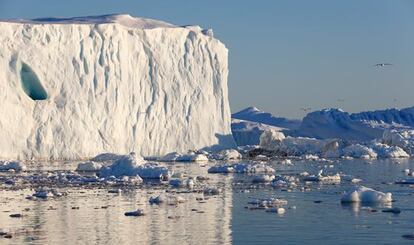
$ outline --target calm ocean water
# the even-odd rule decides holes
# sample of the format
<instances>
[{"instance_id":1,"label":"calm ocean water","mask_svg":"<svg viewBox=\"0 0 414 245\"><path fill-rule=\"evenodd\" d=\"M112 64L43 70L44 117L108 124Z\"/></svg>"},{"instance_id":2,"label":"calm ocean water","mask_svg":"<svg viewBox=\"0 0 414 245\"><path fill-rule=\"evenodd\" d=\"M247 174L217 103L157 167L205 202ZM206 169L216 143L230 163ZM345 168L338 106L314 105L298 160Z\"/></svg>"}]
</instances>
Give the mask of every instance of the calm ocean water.
<instances>
[{"instance_id":1,"label":"calm ocean water","mask_svg":"<svg viewBox=\"0 0 414 245\"><path fill-rule=\"evenodd\" d=\"M414 160L385 160L381 161L343 160L335 163L311 162L299 161L290 166L271 162L278 174L297 174L304 171L315 173L322 168L328 173L341 173L362 179L361 185L385 192L392 192L395 202L391 205L402 210L400 214L382 213L383 206L366 207L341 205L340 199L343 192L352 189L355 185L348 181L342 181L340 185L311 184L311 191L293 190L289 192L269 186L251 186L251 176L239 174L224 175L207 173L208 166L201 166L197 164L181 164L169 165L172 169L192 175L208 176L210 183L222 187L224 191L219 195L200 201L201 193L180 193L186 202L176 206L162 205L149 205L148 198L166 190L158 186L142 189L126 190L119 194L108 193L108 189L100 187L84 189L74 188L66 188L68 195L60 198L41 201L26 200L25 196L33 194L33 189L11 190L3 186L0 192L0 229L9 229L14 232L12 239L0 238L0 244L200 244L398 244L413 244L414 241L404 239L401 235L414 233L414 188L392 184L395 180L407 178L402 171L407 168L414 168ZM246 209L247 203L254 198L267 198L274 197L287 199L286 214L280 215L259 210ZM33 172L43 170L61 170L74 169L75 163L45 163L30 167ZM140 217L125 217L124 212L138 209L143 209L147 215ZM23 213L23 218L9 218L10 213Z\"/></svg>"}]
</instances>

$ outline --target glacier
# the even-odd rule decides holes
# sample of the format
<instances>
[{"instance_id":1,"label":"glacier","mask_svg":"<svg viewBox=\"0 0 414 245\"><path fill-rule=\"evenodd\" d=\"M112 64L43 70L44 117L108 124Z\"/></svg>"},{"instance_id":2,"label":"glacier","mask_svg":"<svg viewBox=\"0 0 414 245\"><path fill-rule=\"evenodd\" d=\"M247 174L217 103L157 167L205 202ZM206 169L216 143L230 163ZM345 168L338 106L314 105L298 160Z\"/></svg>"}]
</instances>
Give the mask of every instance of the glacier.
<instances>
[{"instance_id":1,"label":"glacier","mask_svg":"<svg viewBox=\"0 0 414 245\"><path fill-rule=\"evenodd\" d=\"M176 26L165 22L122 15L69 18L48 18L29 20L0 20L0 97L2 101L0 108L0 159L85 159L106 152L125 154L132 152L145 156L160 155L175 151L182 152L198 149L223 149L235 146L231 133L231 120L227 86L228 64L228 51L224 44L214 37L212 30L204 30L197 26Z\"/></svg>"}]
</instances>

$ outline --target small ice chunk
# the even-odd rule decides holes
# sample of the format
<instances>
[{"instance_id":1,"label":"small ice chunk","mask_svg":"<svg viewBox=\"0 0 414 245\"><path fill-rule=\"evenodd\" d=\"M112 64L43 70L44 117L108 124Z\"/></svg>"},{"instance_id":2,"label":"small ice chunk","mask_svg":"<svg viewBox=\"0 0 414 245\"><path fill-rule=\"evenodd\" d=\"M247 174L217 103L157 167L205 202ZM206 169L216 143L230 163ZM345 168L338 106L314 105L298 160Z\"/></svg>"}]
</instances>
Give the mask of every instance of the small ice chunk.
<instances>
[{"instance_id":1,"label":"small ice chunk","mask_svg":"<svg viewBox=\"0 0 414 245\"><path fill-rule=\"evenodd\" d=\"M313 161L319 160L319 157L316 155L311 154L307 154L303 156L303 159Z\"/></svg>"},{"instance_id":2,"label":"small ice chunk","mask_svg":"<svg viewBox=\"0 0 414 245\"><path fill-rule=\"evenodd\" d=\"M279 207L285 205L287 205L288 201L284 199L271 198L267 198L265 199L257 199L249 202L249 204L258 206L259 207L263 207L267 208L274 207Z\"/></svg>"},{"instance_id":3,"label":"small ice chunk","mask_svg":"<svg viewBox=\"0 0 414 245\"><path fill-rule=\"evenodd\" d=\"M19 171L24 171L28 168L22 162L18 161L0 161L0 171L8 171L13 170L18 172Z\"/></svg>"},{"instance_id":4,"label":"small ice chunk","mask_svg":"<svg viewBox=\"0 0 414 245\"><path fill-rule=\"evenodd\" d=\"M259 175L254 176L252 182L255 183L267 183L272 181L276 178L275 177L274 175L261 174Z\"/></svg>"},{"instance_id":5,"label":"small ice chunk","mask_svg":"<svg viewBox=\"0 0 414 245\"><path fill-rule=\"evenodd\" d=\"M203 154L194 153L184 154L180 154L176 152L172 152L158 159L159 161L168 162L202 162L207 161L209 160L207 156Z\"/></svg>"},{"instance_id":6,"label":"small ice chunk","mask_svg":"<svg viewBox=\"0 0 414 245\"><path fill-rule=\"evenodd\" d=\"M390 193L385 193L377 191L373 189L362 186L356 189L351 191L347 193L341 198L341 202L344 203L354 203L356 202L369 204L372 203L388 203L392 202L392 194Z\"/></svg>"},{"instance_id":7,"label":"small ice chunk","mask_svg":"<svg viewBox=\"0 0 414 245\"><path fill-rule=\"evenodd\" d=\"M32 196L39 198L41 198L45 199L50 197L54 197L53 191L52 193L51 191L44 189L40 189L36 191Z\"/></svg>"},{"instance_id":8,"label":"small ice chunk","mask_svg":"<svg viewBox=\"0 0 414 245\"><path fill-rule=\"evenodd\" d=\"M218 165L216 166L211 167L208 169L208 173L233 173L234 171L234 170L233 166L229 165Z\"/></svg>"},{"instance_id":9,"label":"small ice chunk","mask_svg":"<svg viewBox=\"0 0 414 245\"><path fill-rule=\"evenodd\" d=\"M159 195L155 197L150 197L149 202L151 204L160 204L165 202L165 197L163 195Z\"/></svg>"},{"instance_id":10,"label":"small ice chunk","mask_svg":"<svg viewBox=\"0 0 414 245\"><path fill-rule=\"evenodd\" d=\"M122 155L111 153L102 153L90 159L91 161L98 162L114 161L118 160L124 156Z\"/></svg>"},{"instance_id":11,"label":"small ice chunk","mask_svg":"<svg viewBox=\"0 0 414 245\"><path fill-rule=\"evenodd\" d=\"M185 202L185 199L179 196L169 195L171 196L166 196L162 194L158 195L160 196L152 197L150 197L149 202L151 204L160 204L165 203L169 205L177 205L177 204Z\"/></svg>"},{"instance_id":12,"label":"small ice chunk","mask_svg":"<svg viewBox=\"0 0 414 245\"><path fill-rule=\"evenodd\" d=\"M102 168L102 164L97 162L90 161L86 161L88 162L79 163L76 169L76 171L81 172L94 172L98 171Z\"/></svg>"},{"instance_id":13,"label":"small ice chunk","mask_svg":"<svg viewBox=\"0 0 414 245\"><path fill-rule=\"evenodd\" d=\"M233 160L238 160L242 158L242 156L237 150L233 149L225 149L227 150L223 150L213 155L213 158L217 160L222 160L226 161Z\"/></svg>"},{"instance_id":14,"label":"small ice chunk","mask_svg":"<svg viewBox=\"0 0 414 245\"><path fill-rule=\"evenodd\" d=\"M203 192L204 195L219 195L221 192L221 190L217 188L212 187L208 187L204 189Z\"/></svg>"},{"instance_id":15,"label":"small ice chunk","mask_svg":"<svg viewBox=\"0 0 414 245\"><path fill-rule=\"evenodd\" d=\"M137 209L136 211L126 212L123 214L126 216L136 216L134 217L142 216L144 215L144 211L141 209Z\"/></svg>"},{"instance_id":16,"label":"small ice chunk","mask_svg":"<svg viewBox=\"0 0 414 245\"><path fill-rule=\"evenodd\" d=\"M143 179L169 179L172 173L165 167L160 166L157 164L145 164L143 158L137 158L134 153L124 156L116 161L110 166L101 168L99 175L102 177L106 177L113 176L117 177L126 176L139 176Z\"/></svg>"},{"instance_id":17,"label":"small ice chunk","mask_svg":"<svg viewBox=\"0 0 414 245\"><path fill-rule=\"evenodd\" d=\"M191 189L193 188L195 183L194 179L190 177L191 178L185 179L171 179L169 182L170 185L177 188L187 187L187 188Z\"/></svg>"}]
</instances>

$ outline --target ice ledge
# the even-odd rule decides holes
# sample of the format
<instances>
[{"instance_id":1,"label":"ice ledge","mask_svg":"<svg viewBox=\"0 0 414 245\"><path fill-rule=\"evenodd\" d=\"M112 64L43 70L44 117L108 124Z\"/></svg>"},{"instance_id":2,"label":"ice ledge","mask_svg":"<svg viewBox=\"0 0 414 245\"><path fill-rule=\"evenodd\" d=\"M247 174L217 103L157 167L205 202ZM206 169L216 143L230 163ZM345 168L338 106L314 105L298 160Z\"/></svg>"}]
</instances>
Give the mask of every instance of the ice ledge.
<instances>
[{"instance_id":1,"label":"ice ledge","mask_svg":"<svg viewBox=\"0 0 414 245\"><path fill-rule=\"evenodd\" d=\"M110 15L91 16L79 17L65 18L55 17L39 18L30 20L22 19L12 19L0 20L0 22L14 23L25 24L103 24L114 23L122 25L129 28L142 29L167 28L188 28L178 26L162 21L147 18L135 17L128 14L108 14Z\"/></svg>"}]
</instances>

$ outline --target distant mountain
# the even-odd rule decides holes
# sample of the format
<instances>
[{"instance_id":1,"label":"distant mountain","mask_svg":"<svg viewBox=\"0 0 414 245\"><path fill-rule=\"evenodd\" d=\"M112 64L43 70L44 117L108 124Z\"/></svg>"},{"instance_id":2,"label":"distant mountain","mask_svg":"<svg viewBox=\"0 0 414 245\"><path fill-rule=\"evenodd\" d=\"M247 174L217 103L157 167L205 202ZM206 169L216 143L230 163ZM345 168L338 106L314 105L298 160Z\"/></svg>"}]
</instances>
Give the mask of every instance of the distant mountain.
<instances>
[{"instance_id":1,"label":"distant mountain","mask_svg":"<svg viewBox=\"0 0 414 245\"><path fill-rule=\"evenodd\" d=\"M300 120L290 119L280 117L276 117L274 116L270 113L264 112L255 107L250 107L233 114L232 113L232 118L234 119L238 119L247 121L256 122L268 125L279 127L286 129L295 129L299 127L301 123L301 121Z\"/></svg>"}]
</instances>

